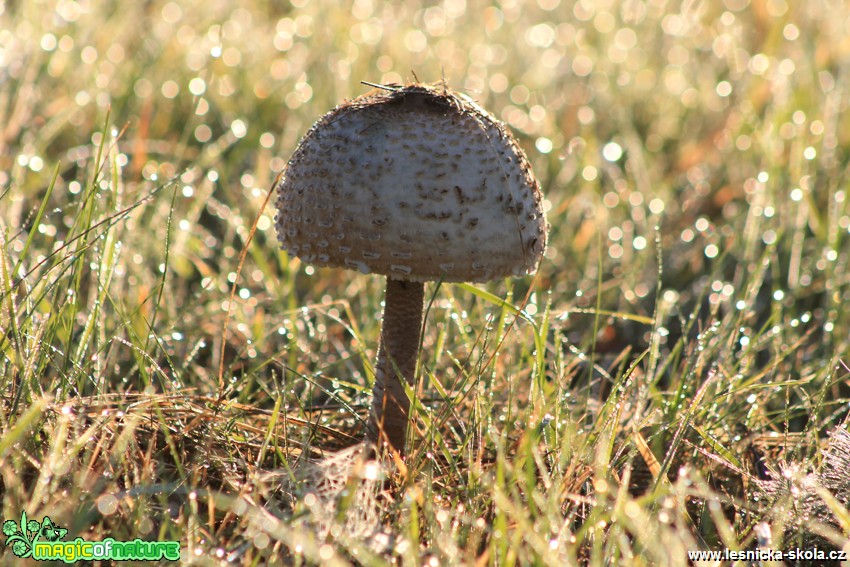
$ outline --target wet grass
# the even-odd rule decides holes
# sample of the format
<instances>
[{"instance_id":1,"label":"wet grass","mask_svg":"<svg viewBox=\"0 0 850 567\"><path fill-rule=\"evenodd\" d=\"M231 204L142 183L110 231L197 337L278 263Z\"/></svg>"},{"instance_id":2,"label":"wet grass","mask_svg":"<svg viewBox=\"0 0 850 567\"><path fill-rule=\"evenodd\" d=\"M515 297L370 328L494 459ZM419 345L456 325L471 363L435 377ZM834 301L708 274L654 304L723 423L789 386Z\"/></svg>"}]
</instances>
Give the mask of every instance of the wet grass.
<instances>
[{"instance_id":1,"label":"wet grass","mask_svg":"<svg viewBox=\"0 0 850 567\"><path fill-rule=\"evenodd\" d=\"M178 540L188 562L250 564L561 564L686 565L688 549L752 549L764 524L775 548L846 546L849 529L847 488L836 471L850 462L839 431L847 431L850 328L848 161L850 130L846 17L841 3L762 0L672 4L657 2L376 3L358 0L348 12L315 2L149 2L62 2L0 2L0 472L3 519L50 517L73 537ZM411 81L414 73L425 82L445 79L508 123L529 155L549 205L550 247L536 277L488 284L429 286L415 439L405 469L390 476L380 497L381 545L347 531L342 513L323 539L316 536L308 487L299 484L298 463L356 444L363 433L379 331L383 280L340 270L313 269L279 252L266 193L309 124L335 105L368 90L358 83Z\"/></svg>"}]
</instances>

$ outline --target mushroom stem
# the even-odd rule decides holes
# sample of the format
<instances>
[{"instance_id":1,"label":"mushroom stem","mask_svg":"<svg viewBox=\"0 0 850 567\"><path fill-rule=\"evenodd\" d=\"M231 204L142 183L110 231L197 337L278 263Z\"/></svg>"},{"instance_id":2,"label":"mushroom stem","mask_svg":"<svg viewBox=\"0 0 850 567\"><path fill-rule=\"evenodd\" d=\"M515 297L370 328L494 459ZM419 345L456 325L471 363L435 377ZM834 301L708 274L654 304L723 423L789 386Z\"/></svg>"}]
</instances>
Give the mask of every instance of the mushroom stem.
<instances>
[{"instance_id":1,"label":"mushroom stem","mask_svg":"<svg viewBox=\"0 0 850 567\"><path fill-rule=\"evenodd\" d=\"M400 378L413 386L420 342L424 299L424 283L387 278L387 284L381 338L375 375L372 406L367 428L367 439L380 444L387 440L394 450L404 455L410 403Z\"/></svg>"}]
</instances>

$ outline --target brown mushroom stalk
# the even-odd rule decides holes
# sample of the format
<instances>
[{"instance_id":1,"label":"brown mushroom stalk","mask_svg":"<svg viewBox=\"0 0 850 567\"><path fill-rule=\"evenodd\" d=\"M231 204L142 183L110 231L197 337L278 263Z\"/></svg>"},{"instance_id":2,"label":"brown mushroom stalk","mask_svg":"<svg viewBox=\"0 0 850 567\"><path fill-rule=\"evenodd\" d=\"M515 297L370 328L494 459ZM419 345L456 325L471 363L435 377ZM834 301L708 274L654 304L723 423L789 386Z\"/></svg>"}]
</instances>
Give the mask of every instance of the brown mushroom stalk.
<instances>
[{"instance_id":1,"label":"brown mushroom stalk","mask_svg":"<svg viewBox=\"0 0 850 567\"><path fill-rule=\"evenodd\" d=\"M421 335L424 295L424 284L388 278L386 293L380 345L375 373L372 406L368 424L367 437L370 441L381 444L385 441L400 454L404 453L409 415L410 402L401 379L411 386L415 386L415 375Z\"/></svg>"},{"instance_id":2,"label":"brown mushroom stalk","mask_svg":"<svg viewBox=\"0 0 850 567\"><path fill-rule=\"evenodd\" d=\"M391 85L344 103L320 119L301 140L278 183L276 227L281 244L290 256L320 267L342 267L368 274L384 274L388 279L372 409L367 425L367 440L387 444L403 456L411 406L403 384L414 385L421 331L425 281L484 282L499 278L534 273L545 249L548 231L540 189L524 153L505 126L467 96L447 90L446 86Z\"/></svg>"}]
</instances>

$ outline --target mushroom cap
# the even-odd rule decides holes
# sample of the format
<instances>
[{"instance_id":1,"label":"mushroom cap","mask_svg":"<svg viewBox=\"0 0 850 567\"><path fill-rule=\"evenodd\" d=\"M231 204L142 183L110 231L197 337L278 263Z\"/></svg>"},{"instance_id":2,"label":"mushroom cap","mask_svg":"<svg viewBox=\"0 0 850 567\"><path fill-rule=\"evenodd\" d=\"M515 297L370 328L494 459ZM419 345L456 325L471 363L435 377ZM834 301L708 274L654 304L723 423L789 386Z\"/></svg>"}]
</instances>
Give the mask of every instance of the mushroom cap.
<instances>
[{"instance_id":1,"label":"mushroom cap","mask_svg":"<svg viewBox=\"0 0 850 567\"><path fill-rule=\"evenodd\" d=\"M318 120L300 142L278 183L276 226L280 242L289 255L318 266L344 267L410 281L482 282L501 277L534 273L545 249L548 229L540 189L525 155L505 126L466 96L441 87L418 85L391 85L342 104Z\"/></svg>"}]
</instances>

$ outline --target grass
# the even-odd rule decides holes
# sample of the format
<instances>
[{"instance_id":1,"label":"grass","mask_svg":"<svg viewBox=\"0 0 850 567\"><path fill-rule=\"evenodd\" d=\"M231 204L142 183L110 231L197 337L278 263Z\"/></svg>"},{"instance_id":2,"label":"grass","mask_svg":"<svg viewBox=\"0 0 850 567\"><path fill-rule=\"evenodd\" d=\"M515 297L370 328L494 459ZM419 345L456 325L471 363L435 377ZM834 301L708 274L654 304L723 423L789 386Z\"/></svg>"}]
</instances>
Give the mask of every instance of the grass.
<instances>
[{"instance_id":1,"label":"grass","mask_svg":"<svg viewBox=\"0 0 850 567\"><path fill-rule=\"evenodd\" d=\"M850 458L838 435L848 428L850 331L848 159L850 125L846 20L840 5L825 1L625 2L378 3L358 0L348 12L317 2L177 2L117 3L61 1L0 2L0 483L3 519L49 517L72 537L178 540L186 563L482 565L570 564L687 565L687 550L752 549L766 524L775 550L815 545L847 550L849 491L839 472ZM305 266L279 252L266 193L309 124L338 103L366 91L359 81L410 81L413 74L470 93L511 127L527 152L549 202L550 247L536 277L477 285L430 286L415 436L407 466L391 474L378 497L382 532L366 538L344 528L354 482L320 539L315 526L323 510L300 470L322 456L355 445L362 436L379 333L383 281L378 278Z\"/></svg>"}]
</instances>

